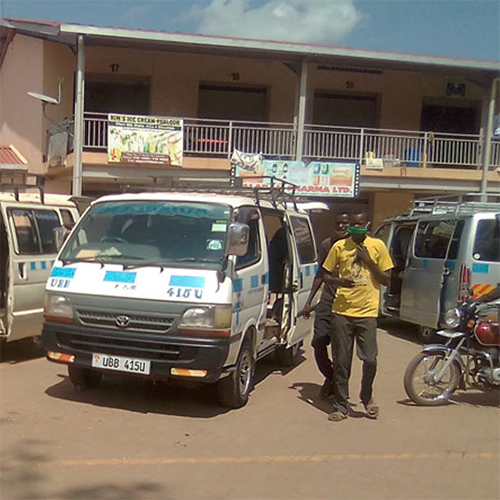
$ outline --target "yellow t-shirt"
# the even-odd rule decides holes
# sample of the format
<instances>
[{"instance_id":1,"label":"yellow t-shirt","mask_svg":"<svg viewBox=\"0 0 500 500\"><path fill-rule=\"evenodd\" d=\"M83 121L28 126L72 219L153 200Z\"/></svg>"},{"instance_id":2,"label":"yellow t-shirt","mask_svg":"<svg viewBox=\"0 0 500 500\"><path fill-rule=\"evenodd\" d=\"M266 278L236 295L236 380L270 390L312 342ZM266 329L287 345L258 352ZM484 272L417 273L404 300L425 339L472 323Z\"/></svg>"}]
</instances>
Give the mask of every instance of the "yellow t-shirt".
<instances>
[{"instance_id":1,"label":"yellow t-shirt","mask_svg":"<svg viewBox=\"0 0 500 500\"><path fill-rule=\"evenodd\" d=\"M354 288L338 287L333 306L333 312L339 314L352 317L377 317L379 308L380 284L374 278L368 269L364 264L355 261L357 244L350 238L337 241L331 249L323 265L324 269L332 273L338 268L339 278L349 278L355 281ZM363 242L371 258L382 271L386 271L394 267L387 248L382 240L367 236Z\"/></svg>"}]
</instances>

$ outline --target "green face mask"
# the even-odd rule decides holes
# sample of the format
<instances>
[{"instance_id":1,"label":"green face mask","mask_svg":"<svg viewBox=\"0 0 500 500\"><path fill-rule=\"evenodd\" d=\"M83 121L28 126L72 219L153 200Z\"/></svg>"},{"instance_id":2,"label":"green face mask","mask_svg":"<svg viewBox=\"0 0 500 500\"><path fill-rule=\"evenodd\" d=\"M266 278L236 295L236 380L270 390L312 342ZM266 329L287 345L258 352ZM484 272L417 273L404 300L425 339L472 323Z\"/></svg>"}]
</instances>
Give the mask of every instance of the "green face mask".
<instances>
[{"instance_id":1,"label":"green face mask","mask_svg":"<svg viewBox=\"0 0 500 500\"><path fill-rule=\"evenodd\" d=\"M354 227L350 226L347 230L348 234L352 236L364 236L367 234L368 230L368 228L366 227Z\"/></svg>"}]
</instances>

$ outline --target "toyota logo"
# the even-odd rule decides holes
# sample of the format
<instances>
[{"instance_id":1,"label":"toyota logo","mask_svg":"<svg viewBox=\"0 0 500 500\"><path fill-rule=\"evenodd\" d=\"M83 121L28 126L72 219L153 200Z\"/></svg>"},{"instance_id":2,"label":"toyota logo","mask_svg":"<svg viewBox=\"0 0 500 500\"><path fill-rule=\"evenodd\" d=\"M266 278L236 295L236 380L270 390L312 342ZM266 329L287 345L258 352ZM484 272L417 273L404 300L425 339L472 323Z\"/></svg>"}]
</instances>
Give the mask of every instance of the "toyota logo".
<instances>
[{"instance_id":1,"label":"toyota logo","mask_svg":"<svg viewBox=\"0 0 500 500\"><path fill-rule=\"evenodd\" d=\"M121 315L117 316L115 321L117 326L121 328L126 328L130 323L130 319L128 316L124 315Z\"/></svg>"}]
</instances>

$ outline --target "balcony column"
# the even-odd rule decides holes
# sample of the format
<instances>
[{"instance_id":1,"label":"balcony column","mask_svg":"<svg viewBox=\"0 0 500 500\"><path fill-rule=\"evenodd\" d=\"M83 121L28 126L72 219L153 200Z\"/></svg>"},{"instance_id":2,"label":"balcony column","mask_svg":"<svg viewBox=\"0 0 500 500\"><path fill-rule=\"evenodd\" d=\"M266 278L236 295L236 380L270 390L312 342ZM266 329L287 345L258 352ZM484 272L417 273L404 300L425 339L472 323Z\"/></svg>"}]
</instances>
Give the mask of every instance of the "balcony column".
<instances>
[{"instance_id":1,"label":"balcony column","mask_svg":"<svg viewBox=\"0 0 500 500\"><path fill-rule=\"evenodd\" d=\"M481 194L485 194L487 191L488 176L491 158L491 157L493 126L493 118L495 107L496 87L500 79L496 78L492 80L490 96L487 119L487 124L483 143L482 166Z\"/></svg>"},{"instance_id":2,"label":"balcony column","mask_svg":"<svg viewBox=\"0 0 500 500\"><path fill-rule=\"evenodd\" d=\"M74 152L73 181L72 192L73 196L81 196L82 192L82 156L83 144L84 122L84 98L85 76L85 49L84 40L82 35L78 35L77 48L77 61L76 86L74 112Z\"/></svg>"},{"instance_id":3,"label":"balcony column","mask_svg":"<svg viewBox=\"0 0 500 500\"><path fill-rule=\"evenodd\" d=\"M304 134L304 129L306 108L307 86L308 67L307 60L304 58L302 62L300 77L300 83L298 99L297 133L296 152L296 160L301 161L303 156Z\"/></svg>"}]
</instances>

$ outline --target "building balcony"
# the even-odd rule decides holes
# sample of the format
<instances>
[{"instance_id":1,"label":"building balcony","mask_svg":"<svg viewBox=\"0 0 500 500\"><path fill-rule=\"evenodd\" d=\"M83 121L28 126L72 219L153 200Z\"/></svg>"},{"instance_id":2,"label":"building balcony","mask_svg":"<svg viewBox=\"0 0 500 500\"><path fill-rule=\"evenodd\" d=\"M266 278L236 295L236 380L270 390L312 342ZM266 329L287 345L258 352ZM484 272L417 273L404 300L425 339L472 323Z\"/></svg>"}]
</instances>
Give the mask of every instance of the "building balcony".
<instances>
[{"instance_id":1,"label":"building balcony","mask_svg":"<svg viewBox=\"0 0 500 500\"><path fill-rule=\"evenodd\" d=\"M474 190L481 177L483 141L480 135L365 128L341 127L317 125L305 125L303 135L303 161L322 161L359 162L362 167L362 180L369 189L391 189L398 186L386 181L385 177L400 178L420 178L417 183L409 183L405 188L425 191L429 189L460 190ZM183 118L183 169L230 170L230 157L235 149L247 153L262 153L265 158L280 160L295 160L297 144L297 129L290 123L253 122ZM108 114L86 112L84 118L84 136L83 141L84 157L93 159L89 162L104 168L107 164ZM492 144L490 167L492 171L500 167L500 141L494 140ZM379 169L369 169L366 158L379 158ZM65 122L66 129L72 130L73 125L71 116ZM490 171L490 178L497 184L497 175ZM73 149L70 136L69 152Z\"/></svg>"}]
</instances>

